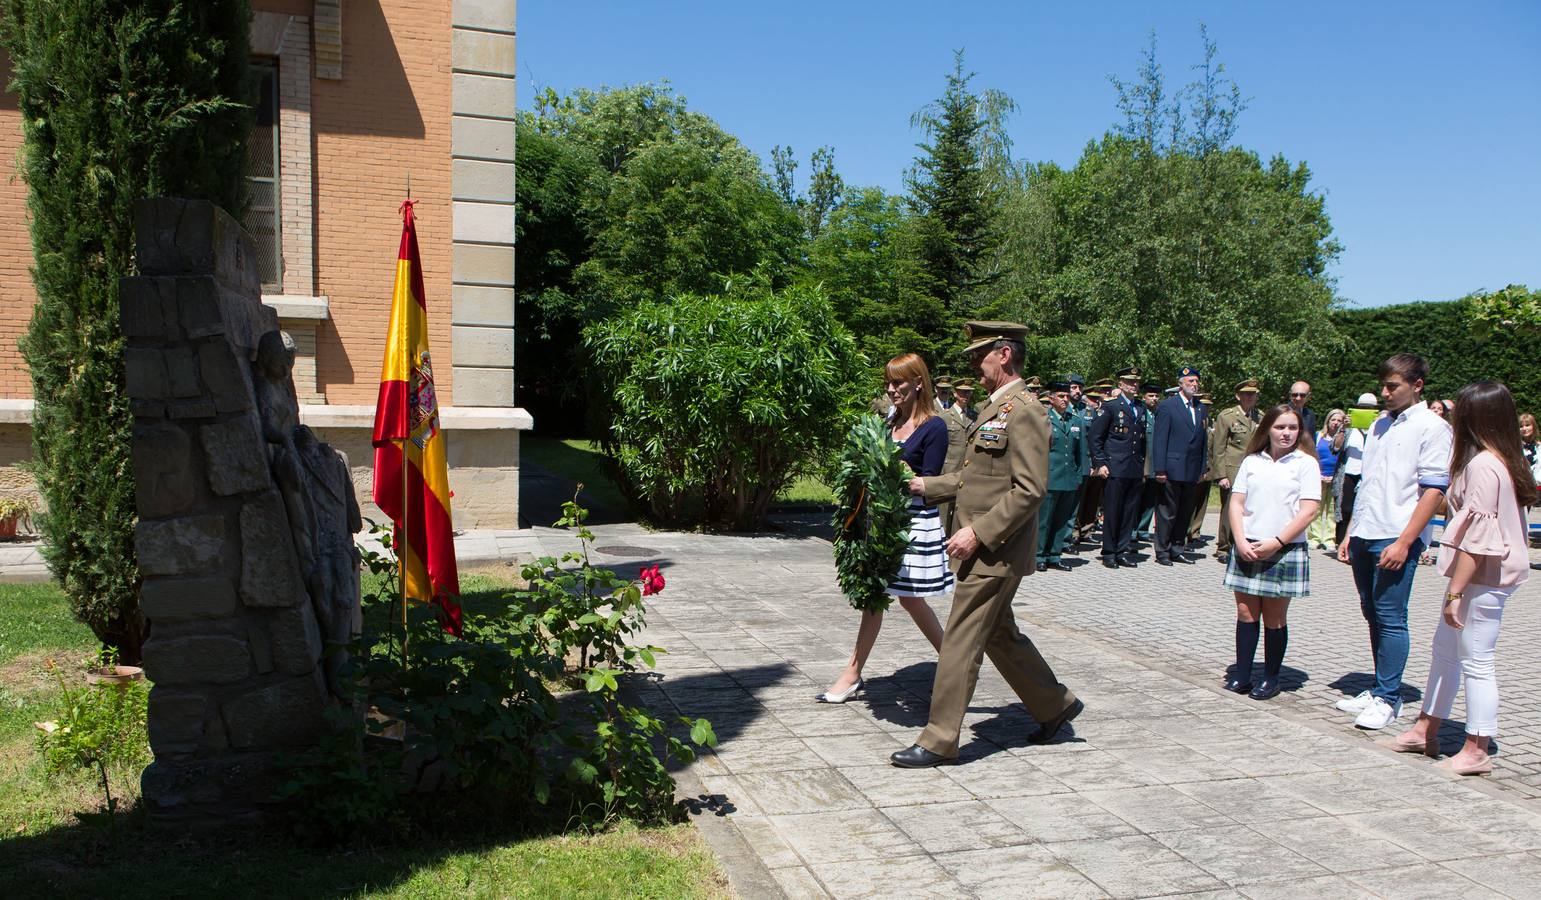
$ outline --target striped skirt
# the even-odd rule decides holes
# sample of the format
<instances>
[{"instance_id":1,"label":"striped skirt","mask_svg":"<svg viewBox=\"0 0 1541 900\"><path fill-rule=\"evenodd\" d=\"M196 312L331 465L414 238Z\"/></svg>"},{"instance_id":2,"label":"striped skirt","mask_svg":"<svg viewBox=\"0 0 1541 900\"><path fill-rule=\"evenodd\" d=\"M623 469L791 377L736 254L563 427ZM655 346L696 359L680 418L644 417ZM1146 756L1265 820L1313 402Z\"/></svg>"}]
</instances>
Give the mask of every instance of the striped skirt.
<instances>
[{"instance_id":1,"label":"striped skirt","mask_svg":"<svg viewBox=\"0 0 1541 900\"><path fill-rule=\"evenodd\" d=\"M929 597L939 596L952 592L954 585L954 576L944 549L945 538L937 508L925 506L920 498L912 498L910 509L911 521L908 547L897 576L886 590L892 596Z\"/></svg>"},{"instance_id":2,"label":"striped skirt","mask_svg":"<svg viewBox=\"0 0 1541 900\"><path fill-rule=\"evenodd\" d=\"M1230 553L1224 580L1225 587L1238 592L1261 597L1299 597L1309 595L1309 552L1306 542L1291 543L1278 555L1251 562L1244 561L1234 549Z\"/></svg>"}]
</instances>

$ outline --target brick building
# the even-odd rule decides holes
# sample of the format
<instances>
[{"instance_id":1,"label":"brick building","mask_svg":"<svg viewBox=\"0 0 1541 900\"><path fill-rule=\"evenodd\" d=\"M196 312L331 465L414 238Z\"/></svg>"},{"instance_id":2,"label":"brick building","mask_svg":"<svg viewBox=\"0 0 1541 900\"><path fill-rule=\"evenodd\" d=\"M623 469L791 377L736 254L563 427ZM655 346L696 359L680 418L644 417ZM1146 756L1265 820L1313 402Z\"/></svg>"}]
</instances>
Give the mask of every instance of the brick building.
<instances>
[{"instance_id":1,"label":"brick building","mask_svg":"<svg viewBox=\"0 0 1541 900\"><path fill-rule=\"evenodd\" d=\"M517 523L519 433L533 424L514 398L514 232L515 0L253 0L252 57L261 89L248 163L253 202L244 222L257 244L265 297L300 348L294 376L304 421L349 454L363 501L369 497L371 427L400 233L399 205L409 185L416 207L442 423L448 435L455 521L459 528L513 528ZM30 490L30 480L16 465L30 455L30 380L15 345L26 328L34 296L28 270L32 254L26 222L20 215L0 218L0 491ZM0 93L0 165L9 170L0 181L0 200L11 210L25 210L26 186L14 173L21 137L16 97Z\"/></svg>"}]
</instances>

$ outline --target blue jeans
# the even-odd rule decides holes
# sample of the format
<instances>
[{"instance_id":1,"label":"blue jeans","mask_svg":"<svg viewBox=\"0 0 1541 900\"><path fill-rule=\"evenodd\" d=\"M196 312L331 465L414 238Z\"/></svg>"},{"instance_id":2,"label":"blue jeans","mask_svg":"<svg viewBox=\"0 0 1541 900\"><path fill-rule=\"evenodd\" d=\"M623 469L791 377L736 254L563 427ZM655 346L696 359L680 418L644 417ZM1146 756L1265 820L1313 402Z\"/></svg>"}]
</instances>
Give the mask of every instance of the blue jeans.
<instances>
[{"instance_id":1,"label":"blue jeans","mask_svg":"<svg viewBox=\"0 0 1541 900\"><path fill-rule=\"evenodd\" d=\"M1364 617L1367 621L1375 670L1375 683L1370 693L1394 706L1399 701L1402 677L1409 653L1409 634L1407 624L1409 599L1414 573L1424 546L1421 540L1414 540L1408 551L1405 564L1397 571L1377 567L1381 551L1394 543L1394 539L1367 540L1353 536L1350 540L1349 558Z\"/></svg>"}]
</instances>

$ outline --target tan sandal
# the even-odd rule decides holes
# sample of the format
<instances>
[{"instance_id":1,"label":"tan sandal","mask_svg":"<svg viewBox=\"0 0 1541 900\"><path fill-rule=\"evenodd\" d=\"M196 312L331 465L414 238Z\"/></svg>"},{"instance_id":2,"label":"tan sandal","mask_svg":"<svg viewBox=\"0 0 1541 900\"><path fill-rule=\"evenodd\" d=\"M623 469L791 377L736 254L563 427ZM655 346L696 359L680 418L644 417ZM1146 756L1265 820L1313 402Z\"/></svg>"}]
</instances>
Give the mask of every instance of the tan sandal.
<instances>
[{"instance_id":1,"label":"tan sandal","mask_svg":"<svg viewBox=\"0 0 1541 900\"><path fill-rule=\"evenodd\" d=\"M1411 744L1403 742L1400 736L1386 736L1375 741L1376 745L1401 753L1420 754L1437 759L1440 755L1440 749L1436 738L1430 738L1421 744Z\"/></svg>"}]
</instances>

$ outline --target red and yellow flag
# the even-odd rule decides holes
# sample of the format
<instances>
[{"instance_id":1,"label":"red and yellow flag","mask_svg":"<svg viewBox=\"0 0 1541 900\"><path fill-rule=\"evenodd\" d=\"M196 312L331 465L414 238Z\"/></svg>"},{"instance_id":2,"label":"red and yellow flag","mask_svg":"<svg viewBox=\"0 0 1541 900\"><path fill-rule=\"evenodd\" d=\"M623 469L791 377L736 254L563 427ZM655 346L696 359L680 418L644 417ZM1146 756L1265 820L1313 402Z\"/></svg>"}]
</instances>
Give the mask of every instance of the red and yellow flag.
<instances>
[{"instance_id":1,"label":"red and yellow flag","mask_svg":"<svg viewBox=\"0 0 1541 900\"><path fill-rule=\"evenodd\" d=\"M436 604L441 610L446 631L461 635L461 611L454 598L460 595L451 521L445 438L441 430L429 351L426 303L411 200L401 206L404 220L373 434L375 450L373 500L395 523L395 543L401 562L405 598Z\"/></svg>"}]
</instances>

